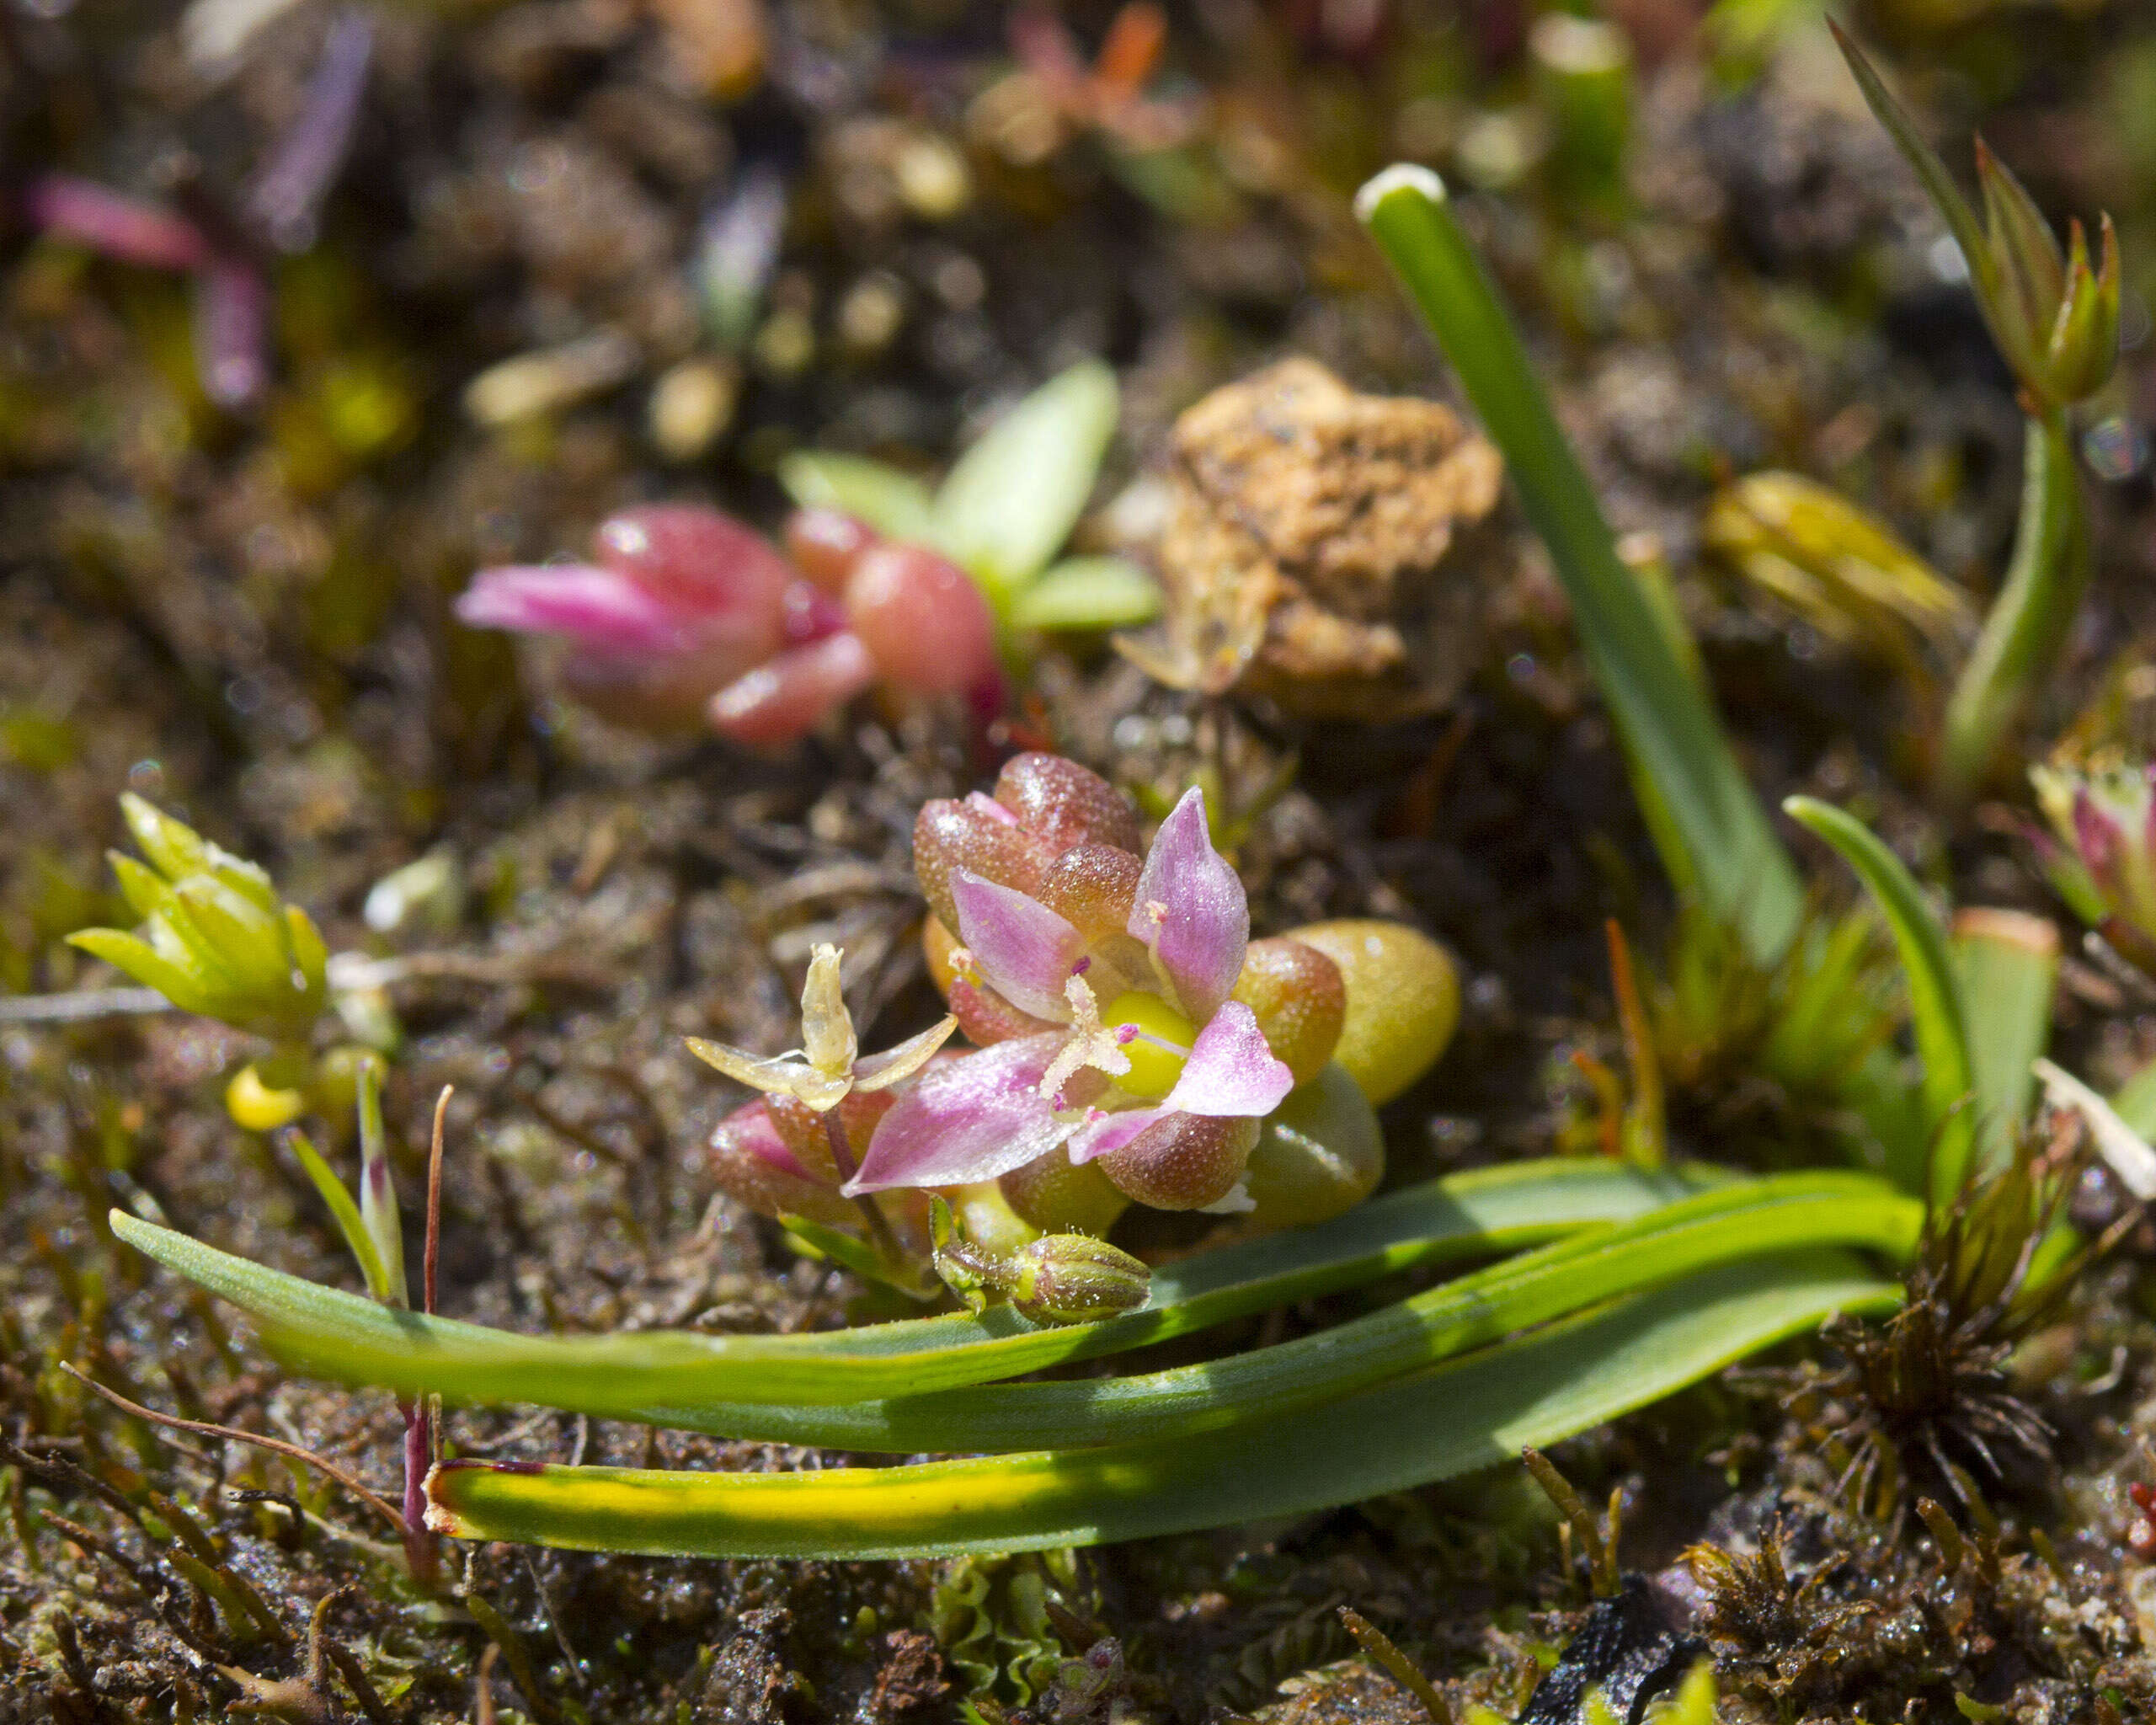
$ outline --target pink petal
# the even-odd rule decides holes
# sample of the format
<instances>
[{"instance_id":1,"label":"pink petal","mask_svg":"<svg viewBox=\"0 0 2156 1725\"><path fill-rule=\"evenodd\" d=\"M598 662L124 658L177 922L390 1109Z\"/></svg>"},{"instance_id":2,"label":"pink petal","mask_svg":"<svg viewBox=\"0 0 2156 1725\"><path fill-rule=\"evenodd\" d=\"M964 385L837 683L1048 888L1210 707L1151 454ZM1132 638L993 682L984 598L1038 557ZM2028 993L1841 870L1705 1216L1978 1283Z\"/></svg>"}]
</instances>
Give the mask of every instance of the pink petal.
<instances>
[{"instance_id":1,"label":"pink petal","mask_svg":"<svg viewBox=\"0 0 2156 1725\"><path fill-rule=\"evenodd\" d=\"M1200 1023L1209 1020L1230 993L1243 965L1249 932L1248 900L1239 876L1210 845L1202 791L1194 787L1185 793L1159 830L1140 877L1128 928L1131 935L1152 948L1157 962L1174 986L1185 1015Z\"/></svg>"},{"instance_id":2,"label":"pink petal","mask_svg":"<svg viewBox=\"0 0 2156 1725\"><path fill-rule=\"evenodd\" d=\"M1014 826L1018 824L1017 816L1011 810L985 793L976 791L969 793L963 800L964 805L1004 825Z\"/></svg>"},{"instance_id":3,"label":"pink petal","mask_svg":"<svg viewBox=\"0 0 2156 1725\"><path fill-rule=\"evenodd\" d=\"M1027 895L962 868L953 871L951 886L962 941L990 985L1019 1010L1054 1023L1068 1022L1070 1010L1064 990L1084 954L1083 937L1066 919Z\"/></svg>"},{"instance_id":4,"label":"pink petal","mask_svg":"<svg viewBox=\"0 0 2156 1725\"><path fill-rule=\"evenodd\" d=\"M679 619L648 592L613 570L581 564L500 567L480 571L454 606L459 619L470 627L567 636L583 648L625 658L656 658L681 653L691 643Z\"/></svg>"},{"instance_id":5,"label":"pink petal","mask_svg":"<svg viewBox=\"0 0 2156 1725\"><path fill-rule=\"evenodd\" d=\"M1265 1117L1281 1104L1294 1085L1291 1069L1271 1054L1251 1007L1231 1000L1222 1006L1198 1033L1180 1077L1162 1103L1163 1108L1210 1116Z\"/></svg>"},{"instance_id":6,"label":"pink petal","mask_svg":"<svg viewBox=\"0 0 2156 1725\"><path fill-rule=\"evenodd\" d=\"M708 717L713 729L735 741L753 745L774 746L797 741L815 728L825 716L870 686L876 670L858 637L842 632L808 645L783 651L719 691L709 702Z\"/></svg>"},{"instance_id":7,"label":"pink petal","mask_svg":"<svg viewBox=\"0 0 2156 1725\"><path fill-rule=\"evenodd\" d=\"M1075 1164L1081 1164L1124 1147L1151 1127L1169 1118L1176 1111L1163 1105L1097 1114L1077 1129L1066 1145L1069 1158Z\"/></svg>"},{"instance_id":8,"label":"pink petal","mask_svg":"<svg viewBox=\"0 0 2156 1725\"><path fill-rule=\"evenodd\" d=\"M1038 1081L1060 1044L1060 1036L1049 1035L1008 1042L930 1066L878 1121L857 1176L842 1188L849 1196L898 1187L942 1187L992 1179L1023 1166L1062 1145L1072 1130L1038 1093Z\"/></svg>"},{"instance_id":9,"label":"pink petal","mask_svg":"<svg viewBox=\"0 0 2156 1725\"><path fill-rule=\"evenodd\" d=\"M176 213L114 191L94 182L72 175L55 174L34 179L24 194L24 211L32 227L64 236L120 262L176 270L191 270L203 266L209 259L208 243L195 224Z\"/></svg>"}]
</instances>

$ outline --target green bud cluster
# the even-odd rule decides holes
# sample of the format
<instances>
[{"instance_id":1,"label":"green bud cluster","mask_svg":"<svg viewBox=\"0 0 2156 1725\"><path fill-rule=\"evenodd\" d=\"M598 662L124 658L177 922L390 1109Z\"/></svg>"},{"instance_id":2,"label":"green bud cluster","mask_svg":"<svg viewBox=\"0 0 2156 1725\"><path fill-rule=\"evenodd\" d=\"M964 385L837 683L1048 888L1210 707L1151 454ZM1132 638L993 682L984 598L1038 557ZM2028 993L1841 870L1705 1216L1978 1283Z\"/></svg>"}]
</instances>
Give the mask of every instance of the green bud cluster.
<instances>
[{"instance_id":1,"label":"green bud cluster","mask_svg":"<svg viewBox=\"0 0 2156 1725\"><path fill-rule=\"evenodd\" d=\"M1982 223L1946 168L1854 42L1836 27L1836 37L1868 104L1919 177L1966 258L1975 295L1995 341L2036 413L2052 414L2090 397L2110 381L2118 355L2120 270L2116 238L2108 216L2100 218L2100 263L2093 267L2086 234L2079 219L2072 223L2068 247L2063 250L2051 227L2017 176L1977 138L1974 151L1984 213Z\"/></svg>"},{"instance_id":2,"label":"green bud cluster","mask_svg":"<svg viewBox=\"0 0 2156 1725\"><path fill-rule=\"evenodd\" d=\"M976 1312L984 1310L991 1295L1004 1296L1022 1315L1038 1325L1058 1326L1098 1321L1143 1307L1149 1296L1150 1272L1141 1260L1103 1240L1076 1232L1045 1235L1004 1254L988 1252L968 1241L958 1230L947 1204L940 1196L931 1205L935 1266L938 1276Z\"/></svg>"},{"instance_id":3,"label":"green bud cluster","mask_svg":"<svg viewBox=\"0 0 2156 1725\"><path fill-rule=\"evenodd\" d=\"M108 962L180 1008L282 1043L303 1042L328 1003L326 948L312 922L298 906L280 904L267 873L254 863L233 856L136 796L121 797L123 815L149 866L115 852L110 857L121 891L141 921L140 933L93 927L68 936L70 943Z\"/></svg>"}]
</instances>

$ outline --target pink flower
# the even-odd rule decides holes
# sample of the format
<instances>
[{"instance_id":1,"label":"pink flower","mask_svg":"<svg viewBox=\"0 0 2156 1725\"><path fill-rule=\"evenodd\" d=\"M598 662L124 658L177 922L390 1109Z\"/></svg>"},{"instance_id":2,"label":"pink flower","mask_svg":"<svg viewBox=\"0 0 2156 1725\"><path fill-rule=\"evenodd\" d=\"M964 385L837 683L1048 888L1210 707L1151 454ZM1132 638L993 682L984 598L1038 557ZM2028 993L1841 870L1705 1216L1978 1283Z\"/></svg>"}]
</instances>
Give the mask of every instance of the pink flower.
<instances>
[{"instance_id":1,"label":"pink flower","mask_svg":"<svg viewBox=\"0 0 2156 1725\"><path fill-rule=\"evenodd\" d=\"M1246 898L1239 877L1210 845L1201 792L1193 788L1161 826L1118 929L1097 929L1090 941L1075 922L1038 897L956 867L948 880L966 964L998 1000L1049 1029L1004 1041L926 1074L880 1121L849 1193L905 1186L942 1186L995 1178L1062 1146L1075 1163L1096 1161L1126 1194L1160 1208L1246 1208L1239 1182L1261 1120L1285 1098L1294 1081L1289 1068L1272 1055L1251 1008L1228 997L1243 966L1250 928Z\"/></svg>"}]
</instances>

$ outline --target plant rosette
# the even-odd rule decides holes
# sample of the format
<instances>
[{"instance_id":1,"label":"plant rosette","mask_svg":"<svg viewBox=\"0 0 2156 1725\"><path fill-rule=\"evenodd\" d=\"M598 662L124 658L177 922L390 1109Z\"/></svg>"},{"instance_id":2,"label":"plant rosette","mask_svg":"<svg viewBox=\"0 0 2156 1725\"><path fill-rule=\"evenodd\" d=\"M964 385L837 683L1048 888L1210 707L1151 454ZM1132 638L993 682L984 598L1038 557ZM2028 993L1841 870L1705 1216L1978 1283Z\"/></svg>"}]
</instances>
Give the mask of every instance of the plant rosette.
<instances>
[{"instance_id":1,"label":"plant rosette","mask_svg":"<svg viewBox=\"0 0 2156 1725\"><path fill-rule=\"evenodd\" d=\"M1327 923L1253 942L1244 884L1210 842L1202 792L1185 793L1142 854L1136 813L1104 780L1060 756L1027 753L1006 765L992 794L926 804L915 825L915 864L931 913L924 934L931 971L973 1049L912 1061L902 1082L826 1104L820 1123L801 1097L768 1095L723 1122L712 1141L718 1183L751 1209L848 1226L847 1202L923 1191L946 1197L973 1243L1012 1252L1043 1235L1103 1235L1129 1204L1231 1215L1259 1230L1319 1221L1358 1204L1382 1178L1385 1152L1372 1107L1409 1087L1440 1055L1457 1021L1457 980L1443 947L1406 926L1370 920ZM755 1056L697 1051L731 1072Z\"/></svg>"}]
</instances>

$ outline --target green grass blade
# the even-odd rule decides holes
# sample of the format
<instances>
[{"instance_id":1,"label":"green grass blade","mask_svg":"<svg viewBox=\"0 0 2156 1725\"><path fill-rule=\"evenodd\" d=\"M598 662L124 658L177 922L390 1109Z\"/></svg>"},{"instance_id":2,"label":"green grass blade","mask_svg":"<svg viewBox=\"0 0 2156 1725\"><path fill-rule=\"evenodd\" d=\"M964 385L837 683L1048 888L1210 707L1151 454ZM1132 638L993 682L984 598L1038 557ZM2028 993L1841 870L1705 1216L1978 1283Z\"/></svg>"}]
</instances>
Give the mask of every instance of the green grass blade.
<instances>
[{"instance_id":1,"label":"green grass blade","mask_svg":"<svg viewBox=\"0 0 2156 1725\"><path fill-rule=\"evenodd\" d=\"M1959 246L1981 300L1988 298L1995 267L1981 223L1941 158L1918 131L1913 120L1889 90L1870 61L1841 26L1829 19L1829 27L1869 108L1919 177Z\"/></svg>"},{"instance_id":2,"label":"green grass blade","mask_svg":"<svg viewBox=\"0 0 2156 1725\"><path fill-rule=\"evenodd\" d=\"M1923 1206L1867 1176L1801 1175L1744 1183L1697 1196L1612 1230L1587 1231L1331 1328L1276 1345L1178 1368L1115 1378L967 1386L934 1393L826 1407L646 1406L634 1413L640 1421L737 1437L883 1453L1006 1451L1121 1444L1172 1436L1189 1438L1341 1396L1616 1297L1721 1263L1805 1247L1856 1245L1905 1259L1915 1247Z\"/></svg>"},{"instance_id":3,"label":"green grass blade","mask_svg":"<svg viewBox=\"0 0 2156 1725\"><path fill-rule=\"evenodd\" d=\"M1899 1290L1844 1253L1777 1258L1711 1271L1339 1401L1219 1434L1199 1445L1179 1440L870 1469L846 1468L784 1474L704 1474L563 1466L448 1465L430 1477L430 1525L460 1537L655 1554L861 1559L1033 1549L1156 1535L1326 1508L1514 1461L1522 1445L1545 1445L1648 1404L1768 1345L1812 1330L1830 1312L1889 1310Z\"/></svg>"},{"instance_id":4,"label":"green grass blade","mask_svg":"<svg viewBox=\"0 0 2156 1725\"><path fill-rule=\"evenodd\" d=\"M1395 167L1369 181L1358 198L1358 211L1433 332L1507 464L1529 520L1549 548L1577 622L1581 639L1626 748L1651 782L1662 809L1653 826L1658 842L1674 834L1683 853L1668 860L1673 878L1693 883L1712 913L1742 929L1753 959L1771 965L1795 936L1804 912L1801 879L1729 747L1709 701L1686 671L1636 579L1617 557L1612 535L1585 474L1561 430L1497 290L1449 209L1442 184L1426 170Z\"/></svg>"},{"instance_id":5,"label":"green grass blade","mask_svg":"<svg viewBox=\"0 0 2156 1725\"><path fill-rule=\"evenodd\" d=\"M1501 1253L1644 1214L1725 1177L1711 1170L1656 1177L1600 1162L1561 1160L1481 1170L1402 1190L1326 1223L1195 1255L1155 1272L1149 1308L1097 1324L1041 1330L1001 1306L975 1316L956 1315L789 1337L715 1337L697 1332L657 1332L573 1338L528 1336L400 1311L258 1265L123 1213L113 1219L118 1237L250 1314L288 1364L318 1375L478 1403L529 1402L538 1390L603 1417L633 1418L637 1407L753 1402L836 1403L977 1383L1143 1345L1263 1309L1366 1282L1393 1270Z\"/></svg>"},{"instance_id":6,"label":"green grass blade","mask_svg":"<svg viewBox=\"0 0 2156 1725\"><path fill-rule=\"evenodd\" d=\"M1935 1137L1932 1166L1932 1195L1946 1202L1961 1188L1976 1141L1975 1081L1962 1003L1945 933L1916 881L1886 845L1846 811L1801 795L1785 801L1785 812L1832 846L1858 874L1886 917L1897 944L1908 984L1915 1039L1924 1068L1923 1092L1928 1124Z\"/></svg>"},{"instance_id":7,"label":"green grass blade","mask_svg":"<svg viewBox=\"0 0 2156 1725\"><path fill-rule=\"evenodd\" d=\"M2057 928L2041 918L2012 911L1972 909L1958 913L1954 921L1951 951L1966 1016L1966 1031L1976 1093L1979 1100L1978 1153L1986 1169L1999 1167L2011 1153L2015 1136L2028 1113L2034 1086L2033 1063L2047 1050L2059 958Z\"/></svg>"},{"instance_id":8,"label":"green grass blade","mask_svg":"<svg viewBox=\"0 0 2156 1725\"><path fill-rule=\"evenodd\" d=\"M348 1247L360 1268L368 1290L377 1300L388 1301L395 1297L387 1272L355 1202L305 1134L294 1130L286 1140L332 1215Z\"/></svg>"}]
</instances>

